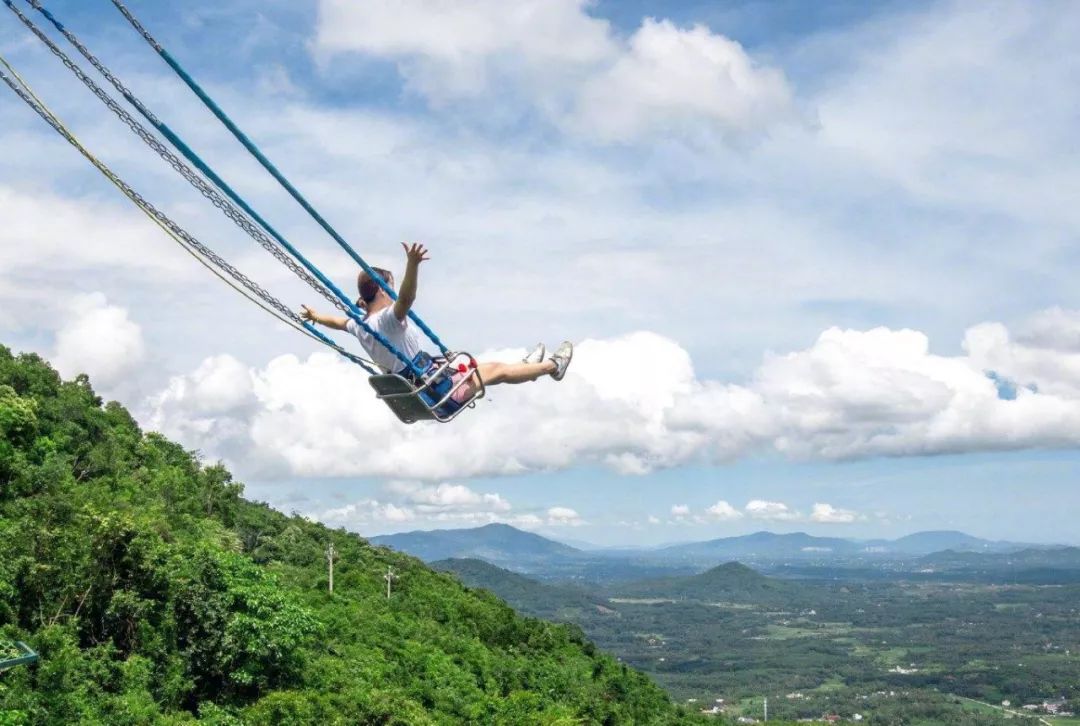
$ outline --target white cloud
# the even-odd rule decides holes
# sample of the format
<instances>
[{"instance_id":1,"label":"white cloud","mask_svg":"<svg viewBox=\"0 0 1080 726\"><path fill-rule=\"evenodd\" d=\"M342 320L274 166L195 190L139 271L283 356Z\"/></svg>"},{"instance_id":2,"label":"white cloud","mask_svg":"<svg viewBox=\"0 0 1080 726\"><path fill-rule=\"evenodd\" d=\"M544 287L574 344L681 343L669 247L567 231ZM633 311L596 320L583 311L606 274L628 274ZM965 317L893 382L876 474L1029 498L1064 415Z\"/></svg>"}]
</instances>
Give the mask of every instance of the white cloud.
<instances>
[{"instance_id":1,"label":"white cloud","mask_svg":"<svg viewBox=\"0 0 1080 726\"><path fill-rule=\"evenodd\" d=\"M242 460L252 448L252 423L262 404L255 390L256 373L232 356L224 354L207 358L189 375L172 377L164 389L149 400L148 427L167 434L193 448L202 450L213 456ZM269 455L258 465L266 467L279 460L277 455Z\"/></svg>"},{"instance_id":2,"label":"white cloud","mask_svg":"<svg viewBox=\"0 0 1080 726\"><path fill-rule=\"evenodd\" d=\"M388 502L382 502L372 499L364 499L357 502L346 505L342 507L330 509L317 514L313 518L331 525L342 526L355 526L374 521L386 522L396 524L416 520L416 513L411 509Z\"/></svg>"},{"instance_id":3,"label":"white cloud","mask_svg":"<svg viewBox=\"0 0 1080 726\"><path fill-rule=\"evenodd\" d=\"M648 524L653 525L659 525L662 521L661 519L653 515L649 515L647 519Z\"/></svg>"},{"instance_id":4,"label":"white cloud","mask_svg":"<svg viewBox=\"0 0 1080 726\"><path fill-rule=\"evenodd\" d=\"M757 65L738 43L698 25L688 30L680 29L667 20L646 19L638 31L630 38L628 47L614 64L588 81L581 90L578 107L569 122L580 132L608 141L631 141L653 133L697 136L715 131L721 134L766 128L775 121L792 115L792 94L782 71Z\"/></svg>"},{"instance_id":5,"label":"white cloud","mask_svg":"<svg viewBox=\"0 0 1080 726\"><path fill-rule=\"evenodd\" d=\"M191 375L173 378L166 391L151 402L155 425L205 452L273 471L310 475L369 475L426 479L512 473L541 468L565 468L588 459L603 463L610 452L626 453L651 468L673 459L681 459L695 449L699 435L664 430L663 415L680 391L689 392L693 377L686 351L661 337L642 333L606 341L584 341L578 346L571 374L560 384L545 379L534 384L493 389L491 399L449 425L402 426L372 395L363 371L328 354L313 354L305 362L293 356L280 356L263 369L251 371L250 396L216 418L228 418L247 431L245 438L201 435L220 428L202 424L193 432L191 420L203 421L202 389L213 376L208 369L233 365L228 358L212 358ZM520 350L496 354L504 359L520 358Z\"/></svg>"},{"instance_id":6,"label":"white cloud","mask_svg":"<svg viewBox=\"0 0 1080 726\"><path fill-rule=\"evenodd\" d=\"M95 198L73 198L38 190L31 194L4 184L6 180L0 177L0 218L5 221L0 227L0 278L23 279L36 269L47 269L51 275L69 276L93 269L134 270L143 275L150 274L157 280L191 271L182 255L171 250L170 243L148 245L145 239L157 229L137 211Z\"/></svg>"},{"instance_id":7,"label":"white cloud","mask_svg":"<svg viewBox=\"0 0 1080 726\"><path fill-rule=\"evenodd\" d=\"M101 293L87 295L80 295L73 299L57 333L53 363L62 374L69 378L80 373L88 374L96 385L107 388L122 382L123 377L142 363L145 351L141 328L129 318L127 309L110 304Z\"/></svg>"},{"instance_id":8,"label":"white cloud","mask_svg":"<svg viewBox=\"0 0 1080 726\"><path fill-rule=\"evenodd\" d=\"M581 0L517 0L511 4L494 0L322 0L319 4L318 26L314 46L319 53L329 54L353 51L399 59L401 72L415 89L434 98L477 95L486 90L492 74L511 71L534 79L570 67L600 62L615 52L606 21L589 17L583 10Z\"/></svg>"},{"instance_id":9,"label":"white cloud","mask_svg":"<svg viewBox=\"0 0 1080 726\"><path fill-rule=\"evenodd\" d=\"M838 523L843 524L855 522L858 518L858 514L852 510L840 509L826 503L814 503L809 517L810 521L820 523Z\"/></svg>"},{"instance_id":10,"label":"white cloud","mask_svg":"<svg viewBox=\"0 0 1080 726\"><path fill-rule=\"evenodd\" d=\"M673 505L670 510L671 517L682 518L689 516L691 512L689 505Z\"/></svg>"},{"instance_id":11,"label":"white cloud","mask_svg":"<svg viewBox=\"0 0 1080 726\"><path fill-rule=\"evenodd\" d=\"M476 511L495 513L505 512L511 509L510 503L497 493L479 493L464 485L459 484L441 483L436 486L428 486L411 482L393 482L385 488L390 492L402 495L422 513L429 514Z\"/></svg>"},{"instance_id":12,"label":"white cloud","mask_svg":"<svg viewBox=\"0 0 1080 726\"><path fill-rule=\"evenodd\" d=\"M706 515L711 519L721 521L728 521L740 519L745 515L725 500L720 500L706 509Z\"/></svg>"},{"instance_id":13,"label":"white cloud","mask_svg":"<svg viewBox=\"0 0 1080 726\"><path fill-rule=\"evenodd\" d=\"M508 519L506 522L522 529L535 529L544 525L545 520L536 514L528 513L527 514L517 515Z\"/></svg>"},{"instance_id":14,"label":"white cloud","mask_svg":"<svg viewBox=\"0 0 1080 726\"><path fill-rule=\"evenodd\" d=\"M1065 220L1075 231L1076 213L1065 178L1075 179L1076 154L1070 141L1074 129L1063 110L1076 102L1067 88L1074 77L1078 54L1073 40L1080 27L1080 14L1068 3L1017 4L992 0L984 3L941 3L929 12L887 17L844 39L834 35L832 52L848 54L850 67L817 97L823 144L856 156L868 171L895 182L900 188L930 204L1025 217L1029 255L1041 242L1033 231L1051 221ZM1039 109L1037 122L1031 117L1032 109Z\"/></svg>"},{"instance_id":15,"label":"white cloud","mask_svg":"<svg viewBox=\"0 0 1080 726\"><path fill-rule=\"evenodd\" d=\"M585 523L576 510L563 506L550 507L547 511L547 524L550 526L578 526Z\"/></svg>"},{"instance_id":16,"label":"white cloud","mask_svg":"<svg viewBox=\"0 0 1080 726\"><path fill-rule=\"evenodd\" d=\"M785 503L763 500L750 500L745 507L746 512L751 518L772 521L792 521L800 519L801 514L791 509Z\"/></svg>"},{"instance_id":17,"label":"white cloud","mask_svg":"<svg viewBox=\"0 0 1080 726\"><path fill-rule=\"evenodd\" d=\"M325 522L369 530L388 524L411 523L480 525L495 522L505 522L527 527L543 524L543 520L531 514L510 515L511 504L498 493L479 493L462 484L443 483L433 486L415 482L393 481L383 486L380 498L366 498L349 504L313 514L314 518ZM558 510L554 516L549 515L549 522L568 523L579 518L570 510Z\"/></svg>"},{"instance_id":18,"label":"white cloud","mask_svg":"<svg viewBox=\"0 0 1080 726\"><path fill-rule=\"evenodd\" d=\"M541 512L514 512L511 503L497 493L481 493L461 484L442 483L434 486L410 481L392 481L383 485L379 496L364 498L346 505L308 513L310 518L338 526L344 526L370 534L401 529L396 526L406 522L412 527L478 526L498 522L525 529L576 527L587 523L575 509L564 506L551 506Z\"/></svg>"},{"instance_id":19,"label":"white cloud","mask_svg":"<svg viewBox=\"0 0 1080 726\"><path fill-rule=\"evenodd\" d=\"M153 402L155 425L210 453L298 475L413 477L422 480L516 473L600 463L635 473L695 461L725 460L768 448L791 456L833 459L1077 445L1080 441L1080 354L1049 348L1045 314L1033 324L1039 338L1012 337L1004 326L984 323L968 330L962 356L932 355L926 335L912 330L826 330L807 350L768 356L747 383L740 385L697 379L687 353L674 342L650 332L581 343L567 380L492 389L491 399L449 425L402 426L372 397L362 372L330 355L281 356L262 369L243 370L228 356L209 359L190 375L178 377ZM446 484L425 494L433 499L484 496ZM1002 395L987 370L1015 384L1015 396ZM1050 316L1070 324L1079 316L1059 310ZM503 351L496 356L512 360L520 351Z\"/></svg>"},{"instance_id":20,"label":"white cloud","mask_svg":"<svg viewBox=\"0 0 1080 726\"><path fill-rule=\"evenodd\" d=\"M409 87L436 102L496 94L504 107L519 94L557 125L600 141L630 142L655 133L671 135L756 132L779 119L792 117L792 94L782 72L756 64L739 44L700 25L683 30L668 20L645 19L639 29L627 39L618 37L607 22L587 14L588 0L462 0L454 3L443 0L321 0L314 49L324 57L352 51L396 60Z\"/></svg>"}]
</instances>

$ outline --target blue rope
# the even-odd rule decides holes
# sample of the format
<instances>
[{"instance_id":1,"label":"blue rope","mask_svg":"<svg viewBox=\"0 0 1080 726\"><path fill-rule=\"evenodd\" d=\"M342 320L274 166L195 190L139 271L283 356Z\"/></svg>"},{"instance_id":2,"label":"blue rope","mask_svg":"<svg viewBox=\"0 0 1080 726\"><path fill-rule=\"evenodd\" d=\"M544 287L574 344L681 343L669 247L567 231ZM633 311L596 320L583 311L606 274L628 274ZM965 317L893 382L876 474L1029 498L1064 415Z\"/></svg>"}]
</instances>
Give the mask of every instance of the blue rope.
<instances>
[{"instance_id":1,"label":"blue rope","mask_svg":"<svg viewBox=\"0 0 1080 726\"><path fill-rule=\"evenodd\" d=\"M234 136L302 207L392 299L397 300L397 294L382 278L325 219L290 182L186 71L149 33L120 0L112 0L113 4L205 105L226 127ZM410 310L408 316L445 355L450 351L417 314Z\"/></svg>"},{"instance_id":2,"label":"blue rope","mask_svg":"<svg viewBox=\"0 0 1080 726\"><path fill-rule=\"evenodd\" d=\"M364 314L351 299L260 215L166 124L162 122L137 98L109 73L105 74L125 99L185 157L225 194L264 229L313 275L340 299L346 308L345 313L396 357L410 371L416 375L422 375L423 371L380 333L369 326L363 318ZM59 20L36 0L28 0L30 4L52 23L78 49L86 55L84 48ZM2 0L37 35L36 27L14 7L11 0ZM40 39L55 53L62 58L66 57L46 36L38 35ZM333 342L327 335L316 332L322 340ZM313 325L310 330L316 330Z\"/></svg>"}]
</instances>

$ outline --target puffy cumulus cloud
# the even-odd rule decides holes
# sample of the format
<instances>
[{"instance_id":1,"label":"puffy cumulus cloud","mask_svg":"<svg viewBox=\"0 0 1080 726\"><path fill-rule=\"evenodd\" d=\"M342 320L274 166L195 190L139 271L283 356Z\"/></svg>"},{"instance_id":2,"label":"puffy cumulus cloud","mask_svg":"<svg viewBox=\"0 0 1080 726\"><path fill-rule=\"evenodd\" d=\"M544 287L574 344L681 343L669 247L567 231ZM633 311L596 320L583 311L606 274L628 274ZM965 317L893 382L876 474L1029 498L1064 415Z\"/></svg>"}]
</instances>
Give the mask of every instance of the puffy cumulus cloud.
<instances>
[{"instance_id":1,"label":"puffy cumulus cloud","mask_svg":"<svg viewBox=\"0 0 1080 726\"><path fill-rule=\"evenodd\" d=\"M779 449L797 454L842 458L878 455L910 455L1064 445L1080 436L1080 401L1076 361L1071 353L1042 349L1011 339L1003 325L983 323L968 330L963 345L966 355L944 356L929 353L929 339L919 331L876 329L865 332L833 329L825 332L811 349L769 359L758 372L754 386L776 417L774 445ZM1023 383L1011 401L1004 397L988 372Z\"/></svg>"},{"instance_id":2,"label":"puffy cumulus cloud","mask_svg":"<svg viewBox=\"0 0 1080 726\"><path fill-rule=\"evenodd\" d=\"M1080 398L1080 312L1054 308L1035 315L1013 335L1006 327L998 323L986 323L969 328L965 336L963 346L973 362L985 370L994 372L999 380L1007 380L1024 390L1073 399Z\"/></svg>"},{"instance_id":3,"label":"puffy cumulus cloud","mask_svg":"<svg viewBox=\"0 0 1080 726\"><path fill-rule=\"evenodd\" d=\"M700 444L701 434L666 430L663 413L693 388L693 374L688 354L673 342L653 334L641 333L605 341L585 341L578 346L570 376L558 384L545 380L529 385L496 387L489 392L493 402L481 402L478 410L461 416L452 426L426 425L402 426L387 408L374 399L362 370L330 354L316 353L305 360L283 355L262 369L249 370L250 383L239 378L229 407L210 415L206 410L207 388L236 367L234 360L226 356L206 360L195 373L173 378L165 392L151 401L154 426L212 455L237 463L313 476L367 475L432 479L562 468L586 462L607 463L612 455L636 462L641 471L688 457ZM520 359L521 351L505 351L488 357ZM240 428L244 436L220 435Z\"/></svg>"},{"instance_id":4,"label":"puffy cumulus cloud","mask_svg":"<svg viewBox=\"0 0 1080 726\"><path fill-rule=\"evenodd\" d=\"M684 31L668 21L646 20L615 63L588 81L581 90L578 105L570 121L578 131L608 141L632 141L653 132L690 132L694 135L715 129L722 133L742 132L748 129L768 126L776 119L792 116L792 93L782 71L755 64L740 44L699 25Z\"/></svg>"},{"instance_id":5,"label":"puffy cumulus cloud","mask_svg":"<svg viewBox=\"0 0 1080 726\"><path fill-rule=\"evenodd\" d=\"M751 518L772 521L793 521L801 519L800 513L791 509L786 503L763 500L751 500L746 504L745 509L746 512Z\"/></svg>"},{"instance_id":6,"label":"puffy cumulus cloud","mask_svg":"<svg viewBox=\"0 0 1080 726\"><path fill-rule=\"evenodd\" d=\"M98 386L107 387L116 385L142 362L145 352L142 331L138 324L131 320L124 308L109 304L104 294L94 293L74 298L56 336L56 348L53 361L59 372L68 378L80 373L88 374Z\"/></svg>"},{"instance_id":7,"label":"puffy cumulus cloud","mask_svg":"<svg viewBox=\"0 0 1080 726\"><path fill-rule=\"evenodd\" d=\"M705 509L703 513L696 515L688 505L676 505L671 508L672 524L705 524L709 522L739 520L748 516L754 519L769 521L792 522L804 521L818 523L853 523L860 517L856 512L838 508L826 503L815 503L811 512L808 516L782 502L757 499L749 501L741 511L725 500L720 500ZM648 521L652 524L659 524L660 520L651 516Z\"/></svg>"},{"instance_id":8,"label":"puffy cumulus cloud","mask_svg":"<svg viewBox=\"0 0 1080 726\"><path fill-rule=\"evenodd\" d=\"M711 519L721 521L730 521L740 519L745 515L725 500L719 500L705 510L706 516Z\"/></svg>"},{"instance_id":9,"label":"puffy cumulus cloud","mask_svg":"<svg viewBox=\"0 0 1080 726\"><path fill-rule=\"evenodd\" d=\"M547 118L567 130L607 142L631 142L655 132L674 133L718 130L722 135L758 128L792 115L792 93L782 72L756 63L739 44L700 25L681 29L668 20L646 19L628 39L616 35L608 22L588 15L589 0L463 0L455 3L444 0L321 0L314 50L325 57L349 51L395 60L409 87L437 103L456 98L478 98L497 91L504 105L512 94L521 94Z\"/></svg>"},{"instance_id":10,"label":"puffy cumulus cloud","mask_svg":"<svg viewBox=\"0 0 1080 726\"><path fill-rule=\"evenodd\" d=\"M410 481L392 481L383 486L381 495L376 498L365 498L347 505L313 513L312 517L321 521L357 528L369 525L391 525L406 522L457 523L469 525L501 521L529 525L536 519L538 524L545 523L534 515L509 515L512 505L498 493L480 493L464 485L445 482L434 486Z\"/></svg>"},{"instance_id":11,"label":"puffy cumulus cloud","mask_svg":"<svg viewBox=\"0 0 1080 726\"><path fill-rule=\"evenodd\" d=\"M514 512L511 503L497 493L481 493L461 484L442 483L435 486L414 482L395 481L384 485L379 496L364 498L346 505L308 513L308 517L334 525L370 532L392 530L405 522L415 527L428 526L476 526L498 522L526 529L549 527L579 526L586 523L576 510L563 506L552 506L541 512Z\"/></svg>"},{"instance_id":12,"label":"puffy cumulus cloud","mask_svg":"<svg viewBox=\"0 0 1080 726\"><path fill-rule=\"evenodd\" d=\"M656 525L661 524L662 520L654 515L649 515L647 518L647 523L651 525Z\"/></svg>"},{"instance_id":13,"label":"puffy cumulus cloud","mask_svg":"<svg viewBox=\"0 0 1080 726\"><path fill-rule=\"evenodd\" d=\"M578 526L585 523L576 510L563 506L550 507L547 511L547 524L550 526Z\"/></svg>"},{"instance_id":14,"label":"puffy cumulus cloud","mask_svg":"<svg viewBox=\"0 0 1080 726\"><path fill-rule=\"evenodd\" d=\"M810 521L818 523L834 523L843 524L855 522L858 518L858 514L851 510L841 509L827 503L814 503L809 518Z\"/></svg>"},{"instance_id":15,"label":"puffy cumulus cloud","mask_svg":"<svg viewBox=\"0 0 1080 726\"><path fill-rule=\"evenodd\" d=\"M173 377L162 391L150 398L149 426L192 448L202 450L213 456L242 460L254 446L252 424L262 405L255 388L256 373L232 356L218 355L206 359L190 374ZM279 457L263 452L264 456L260 468L284 467Z\"/></svg>"},{"instance_id":16,"label":"puffy cumulus cloud","mask_svg":"<svg viewBox=\"0 0 1080 726\"><path fill-rule=\"evenodd\" d=\"M449 425L402 425L373 398L362 371L328 354L278 357L263 369L245 369L228 356L209 359L192 374L178 377L153 401L154 425L211 454L306 476L376 476L425 480L515 473L601 464L630 475L694 461L723 461L765 448L795 457L839 458L916 455L1030 447L1073 446L1080 442L1080 355L1069 348L1078 314L1053 311L1037 317L1016 336L1000 324L984 323L968 330L959 356L933 354L927 336L914 330L826 330L808 349L767 357L745 384L699 380L687 352L671 340L649 332L582 342L565 381L491 388L490 399ZM512 360L522 351L502 351L485 357ZM1009 396L1002 393L1002 381L1016 382ZM461 496L451 486L436 496Z\"/></svg>"},{"instance_id":17,"label":"puffy cumulus cloud","mask_svg":"<svg viewBox=\"0 0 1080 726\"><path fill-rule=\"evenodd\" d=\"M362 525L374 521L396 524L412 521L416 519L416 513L411 509L388 502L381 502L375 499L364 499L344 506L330 509L317 514L312 517L327 524L349 527Z\"/></svg>"},{"instance_id":18,"label":"puffy cumulus cloud","mask_svg":"<svg viewBox=\"0 0 1080 726\"><path fill-rule=\"evenodd\" d=\"M388 491L402 495L419 511L425 514L437 514L453 512L489 512L493 514L509 511L511 507L510 503L497 493L483 493L477 492L462 484L441 483L436 486L426 486L422 484L410 482L393 482L386 487Z\"/></svg>"}]
</instances>

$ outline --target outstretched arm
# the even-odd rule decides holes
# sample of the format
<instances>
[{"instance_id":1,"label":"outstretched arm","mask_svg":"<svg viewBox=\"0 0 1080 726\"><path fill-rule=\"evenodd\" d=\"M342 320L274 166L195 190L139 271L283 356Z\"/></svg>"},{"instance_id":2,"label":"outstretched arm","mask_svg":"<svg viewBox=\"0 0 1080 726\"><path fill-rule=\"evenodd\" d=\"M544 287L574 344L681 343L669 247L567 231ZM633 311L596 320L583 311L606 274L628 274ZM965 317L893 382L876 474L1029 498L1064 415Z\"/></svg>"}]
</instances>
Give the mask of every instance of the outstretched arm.
<instances>
[{"instance_id":1,"label":"outstretched arm","mask_svg":"<svg viewBox=\"0 0 1080 726\"><path fill-rule=\"evenodd\" d=\"M302 304L301 318L332 329L341 330L346 330L348 318L321 314Z\"/></svg>"},{"instance_id":2,"label":"outstretched arm","mask_svg":"<svg viewBox=\"0 0 1080 726\"><path fill-rule=\"evenodd\" d=\"M426 247L419 243L409 245L402 243L407 256L407 263L405 273L394 306L394 315L400 321L404 321L416 298L418 282L418 271L420 263L428 260Z\"/></svg>"}]
</instances>

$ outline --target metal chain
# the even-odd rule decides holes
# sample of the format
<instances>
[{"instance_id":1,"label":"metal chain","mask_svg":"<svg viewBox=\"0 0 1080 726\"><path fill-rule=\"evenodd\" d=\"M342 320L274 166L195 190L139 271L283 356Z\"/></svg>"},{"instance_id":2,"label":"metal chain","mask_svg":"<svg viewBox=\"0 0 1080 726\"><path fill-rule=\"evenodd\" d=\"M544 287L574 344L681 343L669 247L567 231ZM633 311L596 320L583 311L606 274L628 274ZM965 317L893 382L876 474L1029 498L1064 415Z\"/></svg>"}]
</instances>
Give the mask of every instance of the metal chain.
<instances>
[{"instance_id":1,"label":"metal chain","mask_svg":"<svg viewBox=\"0 0 1080 726\"><path fill-rule=\"evenodd\" d=\"M145 27L140 23L123 3L118 0L111 0L116 7L132 25L156 51L160 52L164 49L153 37Z\"/></svg>"},{"instance_id":2,"label":"metal chain","mask_svg":"<svg viewBox=\"0 0 1080 726\"><path fill-rule=\"evenodd\" d=\"M222 270L257 297L304 331L304 321L287 306L177 224L103 164L88 156L76 138L20 84L0 70L0 79L59 134L93 163L115 184L128 199L152 216L190 248ZM335 350L353 362L367 369L366 360L353 354L330 341L311 336Z\"/></svg>"},{"instance_id":3,"label":"metal chain","mask_svg":"<svg viewBox=\"0 0 1080 726\"><path fill-rule=\"evenodd\" d=\"M151 214L170 230L203 256L225 271L238 282L280 313L298 324L303 324L298 315L278 300L271 294L194 237L153 205L123 180L111 172L106 172L111 179L131 201ZM78 143L68 130L44 109L20 86L1 70L0 77L11 89L55 130L74 146L79 147Z\"/></svg>"},{"instance_id":4,"label":"metal chain","mask_svg":"<svg viewBox=\"0 0 1080 726\"><path fill-rule=\"evenodd\" d=\"M60 31L65 37L93 66L98 72L126 98L131 100L132 104L154 124L160 123L159 119L123 84L121 80L117 77L95 56L89 50L73 33L57 21L47 9L41 4L40 0L25 0L29 5L49 19Z\"/></svg>"},{"instance_id":5,"label":"metal chain","mask_svg":"<svg viewBox=\"0 0 1080 726\"><path fill-rule=\"evenodd\" d=\"M264 249L341 311L348 312L343 302L310 274L262 231L257 224L224 197L196 172L170 150L95 82L90 77L26 16L8 0L3 1L27 28L47 46L54 55L149 147L155 152L227 217L256 241ZM64 34L88 61L122 93L130 95L126 88L66 29ZM39 3L30 2L37 8Z\"/></svg>"}]
</instances>

